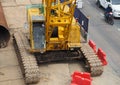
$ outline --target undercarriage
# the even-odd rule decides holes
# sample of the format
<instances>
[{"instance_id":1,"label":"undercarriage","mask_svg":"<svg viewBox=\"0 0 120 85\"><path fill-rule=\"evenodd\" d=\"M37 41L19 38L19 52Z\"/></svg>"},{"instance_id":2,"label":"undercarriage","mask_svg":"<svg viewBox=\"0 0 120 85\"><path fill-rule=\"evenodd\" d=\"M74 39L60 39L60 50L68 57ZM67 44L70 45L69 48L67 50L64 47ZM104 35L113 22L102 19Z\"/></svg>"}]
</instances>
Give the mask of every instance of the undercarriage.
<instances>
[{"instance_id":1,"label":"undercarriage","mask_svg":"<svg viewBox=\"0 0 120 85\"><path fill-rule=\"evenodd\" d=\"M103 67L101 62L100 60L94 52L92 48L86 43L82 43L82 45L80 49L79 50L71 51L51 51L43 53L44 54L38 53L34 53L34 54L29 52L30 44L29 46L29 41L25 35L23 34L25 33L20 32L16 32L13 37L14 45L14 46L18 59L21 66L22 72L24 76L26 83L35 83L39 82L40 78L39 67L37 66L41 63L43 63L55 61L71 60L75 59L80 60L81 58L83 63L84 61L85 65L84 67L85 67L87 71L91 73L91 76L97 76L101 75L103 71Z\"/></svg>"}]
</instances>

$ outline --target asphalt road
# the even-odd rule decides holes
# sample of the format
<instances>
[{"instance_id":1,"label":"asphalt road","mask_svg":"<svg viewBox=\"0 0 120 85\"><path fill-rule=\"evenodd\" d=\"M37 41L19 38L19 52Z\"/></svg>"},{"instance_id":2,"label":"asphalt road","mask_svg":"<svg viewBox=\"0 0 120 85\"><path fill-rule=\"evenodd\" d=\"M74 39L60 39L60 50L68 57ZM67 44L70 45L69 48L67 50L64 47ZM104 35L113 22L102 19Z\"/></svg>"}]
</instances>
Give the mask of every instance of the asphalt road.
<instances>
[{"instance_id":1,"label":"asphalt road","mask_svg":"<svg viewBox=\"0 0 120 85\"><path fill-rule=\"evenodd\" d=\"M84 14L85 12L85 15L90 17L89 22L90 22L89 25L89 31L88 36L89 34L88 38L93 40L96 43L97 47L97 48L101 48L105 51L107 55L108 65L114 70L115 74L119 76L120 78L120 19L114 19L115 23L113 26L108 24L108 23L105 22L104 17L104 9L102 8L98 8L96 4L96 0L84 0L83 3L84 1L83 5L84 4L82 9L81 10Z\"/></svg>"}]
</instances>

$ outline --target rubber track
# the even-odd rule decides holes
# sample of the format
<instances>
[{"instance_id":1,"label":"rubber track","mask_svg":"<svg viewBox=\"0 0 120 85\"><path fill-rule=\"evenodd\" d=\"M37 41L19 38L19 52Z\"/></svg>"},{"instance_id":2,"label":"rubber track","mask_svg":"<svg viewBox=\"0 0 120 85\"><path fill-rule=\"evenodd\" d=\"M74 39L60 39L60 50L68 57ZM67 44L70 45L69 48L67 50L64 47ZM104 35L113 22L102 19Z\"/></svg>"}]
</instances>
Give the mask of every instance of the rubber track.
<instances>
[{"instance_id":1,"label":"rubber track","mask_svg":"<svg viewBox=\"0 0 120 85\"><path fill-rule=\"evenodd\" d=\"M19 58L17 59L21 59L18 61L22 62L19 64L23 66L21 66L22 68L25 79L25 82L29 84L31 83L35 83L39 82L40 78L39 74L40 76L39 70L36 59L34 55L29 53L27 50L30 46L29 45L27 38L20 32L16 32L13 37L14 38L14 42L16 43L14 43L16 47L14 48L18 51L15 51L18 53L16 53Z\"/></svg>"},{"instance_id":2,"label":"rubber track","mask_svg":"<svg viewBox=\"0 0 120 85\"><path fill-rule=\"evenodd\" d=\"M88 66L89 70L91 74L91 76L98 76L102 74L103 72L103 68L102 63L100 59L98 57L94 52L92 48L86 43L82 43L81 50L82 53L86 60L86 62Z\"/></svg>"}]
</instances>

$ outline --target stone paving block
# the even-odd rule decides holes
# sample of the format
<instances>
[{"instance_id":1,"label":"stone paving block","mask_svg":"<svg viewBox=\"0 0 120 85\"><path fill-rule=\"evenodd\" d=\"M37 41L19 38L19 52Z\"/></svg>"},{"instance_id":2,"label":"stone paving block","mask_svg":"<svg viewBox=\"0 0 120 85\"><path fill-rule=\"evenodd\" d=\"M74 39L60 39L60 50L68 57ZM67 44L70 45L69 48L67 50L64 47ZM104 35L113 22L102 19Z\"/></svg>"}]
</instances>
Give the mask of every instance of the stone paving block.
<instances>
[{"instance_id":1,"label":"stone paving block","mask_svg":"<svg viewBox=\"0 0 120 85\"><path fill-rule=\"evenodd\" d=\"M10 66L14 66L18 65L18 62L17 57L13 49L12 50L8 50L0 51L0 67ZM7 51L7 52L6 53L6 51Z\"/></svg>"},{"instance_id":2,"label":"stone paving block","mask_svg":"<svg viewBox=\"0 0 120 85\"><path fill-rule=\"evenodd\" d=\"M68 84L69 81L70 83L70 77L71 79L69 72L68 64L66 63L58 63L56 64L55 62L54 64L44 65L40 65L39 69L40 67L40 74L41 72L40 77L40 82L36 85L53 85L53 83L57 85L64 85Z\"/></svg>"},{"instance_id":3,"label":"stone paving block","mask_svg":"<svg viewBox=\"0 0 120 85\"><path fill-rule=\"evenodd\" d=\"M73 74L74 70L75 71L85 72L84 63L81 61L73 61L69 63L69 67L70 75Z\"/></svg>"},{"instance_id":4,"label":"stone paving block","mask_svg":"<svg viewBox=\"0 0 120 85\"><path fill-rule=\"evenodd\" d=\"M23 28L24 26L25 21L26 23L26 11L25 6L18 6L16 7L4 7L4 11L6 18L6 20L8 24L9 28Z\"/></svg>"},{"instance_id":5,"label":"stone paving block","mask_svg":"<svg viewBox=\"0 0 120 85\"><path fill-rule=\"evenodd\" d=\"M14 80L8 81L0 82L0 85L25 85L23 81L23 79L16 79L18 80Z\"/></svg>"},{"instance_id":6,"label":"stone paving block","mask_svg":"<svg viewBox=\"0 0 120 85\"><path fill-rule=\"evenodd\" d=\"M30 0L15 0L17 5L24 5L31 4Z\"/></svg>"},{"instance_id":7,"label":"stone paving block","mask_svg":"<svg viewBox=\"0 0 120 85\"><path fill-rule=\"evenodd\" d=\"M42 0L31 0L32 5L33 4L37 4L42 3Z\"/></svg>"},{"instance_id":8,"label":"stone paving block","mask_svg":"<svg viewBox=\"0 0 120 85\"><path fill-rule=\"evenodd\" d=\"M13 66L18 65L18 61L15 51L13 47L12 38L9 42L7 47L2 49L0 49L0 67L11 66Z\"/></svg>"},{"instance_id":9,"label":"stone paving block","mask_svg":"<svg viewBox=\"0 0 120 85\"><path fill-rule=\"evenodd\" d=\"M9 67L0 68L0 74L1 72L0 78L0 82L5 81L7 81L19 79L23 78L21 74L21 70L20 70L19 66L7 66Z\"/></svg>"},{"instance_id":10,"label":"stone paving block","mask_svg":"<svg viewBox=\"0 0 120 85\"><path fill-rule=\"evenodd\" d=\"M2 4L2 6L16 6L16 4L15 0L0 0Z\"/></svg>"}]
</instances>

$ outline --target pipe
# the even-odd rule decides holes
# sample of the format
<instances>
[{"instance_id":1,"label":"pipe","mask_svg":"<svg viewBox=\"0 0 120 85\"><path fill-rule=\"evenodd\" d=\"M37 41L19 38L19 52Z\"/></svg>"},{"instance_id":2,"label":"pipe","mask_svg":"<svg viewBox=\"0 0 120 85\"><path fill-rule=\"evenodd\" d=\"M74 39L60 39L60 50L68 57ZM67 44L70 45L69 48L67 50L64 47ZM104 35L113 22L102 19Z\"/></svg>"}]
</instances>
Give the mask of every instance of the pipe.
<instances>
[{"instance_id":1,"label":"pipe","mask_svg":"<svg viewBox=\"0 0 120 85\"><path fill-rule=\"evenodd\" d=\"M3 9L1 3L0 4L0 48L5 48L7 45L10 39L10 33L8 29L8 27L4 14Z\"/></svg>"}]
</instances>

